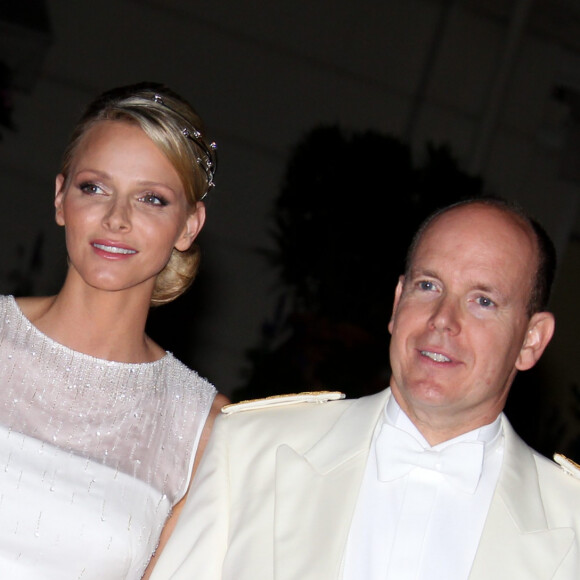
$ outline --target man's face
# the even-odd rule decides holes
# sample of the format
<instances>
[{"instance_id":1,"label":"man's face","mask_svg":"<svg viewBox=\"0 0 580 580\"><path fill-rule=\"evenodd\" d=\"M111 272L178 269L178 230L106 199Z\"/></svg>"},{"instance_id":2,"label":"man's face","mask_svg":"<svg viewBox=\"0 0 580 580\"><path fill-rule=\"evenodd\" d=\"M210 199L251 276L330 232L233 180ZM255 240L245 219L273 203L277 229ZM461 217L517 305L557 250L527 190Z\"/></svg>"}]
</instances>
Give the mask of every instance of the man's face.
<instances>
[{"instance_id":1,"label":"man's face","mask_svg":"<svg viewBox=\"0 0 580 580\"><path fill-rule=\"evenodd\" d=\"M534 358L526 348L529 339L537 338L533 331L535 318L529 319L526 310L537 261L534 237L512 217L495 208L481 205L471 205L454 209L438 218L425 232L415 252L409 272L397 287L392 320L389 325L392 336L390 349L392 373L391 385L394 396L412 420L449 427L454 432L454 425L464 432L493 421L503 408L512 381L517 371L532 367L540 353Z\"/></svg>"}]
</instances>

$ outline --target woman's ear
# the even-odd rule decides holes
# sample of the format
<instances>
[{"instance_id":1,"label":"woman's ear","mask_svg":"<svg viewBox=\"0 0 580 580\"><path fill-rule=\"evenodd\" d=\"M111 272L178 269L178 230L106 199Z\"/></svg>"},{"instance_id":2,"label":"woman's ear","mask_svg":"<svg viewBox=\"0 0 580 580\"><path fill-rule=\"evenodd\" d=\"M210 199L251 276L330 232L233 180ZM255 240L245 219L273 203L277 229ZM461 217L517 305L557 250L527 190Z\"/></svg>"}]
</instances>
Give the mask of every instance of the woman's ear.
<instances>
[{"instance_id":1,"label":"woman's ear","mask_svg":"<svg viewBox=\"0 0 580 580\"><path fill-rule=\"evenodd\" d=\"M58 174L55 181L55 199L54 203L55 207L55 219L57 224L61 226L65 226L64 214L62 206L63 202L65 177L61 174Z\"/></svg>"},{"instance_id":2,"label":"woman's ear","mask_svg":"<svg viewBox=\"0 0 580 580\"><path fill-rule=\"evenodd\" d=\"M555 320L553 314L549 312L540 312L533 315L530 319L522 347L515 364L516 368L521 371L531 369L540 358L551 339L553 335L555 327Z\"/></svg>"},{"instance_id":3,"label":"woman's ear","mask_svg":"<svg viewBox=\"0 0 580 580\"><path fill-rule=\"evenodd\" d=\"M192 244L204 225L206 216L205 205L203 202L197 202L194 210L187 218L186 224L174 246L178 251L186 251Z\"/></svg>"}]
</instances>

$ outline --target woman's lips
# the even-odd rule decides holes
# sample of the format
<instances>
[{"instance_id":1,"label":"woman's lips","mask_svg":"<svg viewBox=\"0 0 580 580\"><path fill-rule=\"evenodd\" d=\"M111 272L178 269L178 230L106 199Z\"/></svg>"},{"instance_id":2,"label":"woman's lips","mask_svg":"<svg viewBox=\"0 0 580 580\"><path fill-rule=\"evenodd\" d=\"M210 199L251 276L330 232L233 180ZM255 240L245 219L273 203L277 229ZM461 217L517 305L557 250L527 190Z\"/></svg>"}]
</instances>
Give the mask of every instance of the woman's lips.
<instances>
[{"instance_id":1,"label":"woman's lips","mask_svg":"<svg viewBox=\"0 0 580 580\"><path fill-rule=\"evenodd\" d=\"M91 243L92 247L100 253L113 254L119 256L123 256L134 255L138 251L130 247L125 244L121 244L103 240L96 240Z\"/></svg>"}]
</instances>

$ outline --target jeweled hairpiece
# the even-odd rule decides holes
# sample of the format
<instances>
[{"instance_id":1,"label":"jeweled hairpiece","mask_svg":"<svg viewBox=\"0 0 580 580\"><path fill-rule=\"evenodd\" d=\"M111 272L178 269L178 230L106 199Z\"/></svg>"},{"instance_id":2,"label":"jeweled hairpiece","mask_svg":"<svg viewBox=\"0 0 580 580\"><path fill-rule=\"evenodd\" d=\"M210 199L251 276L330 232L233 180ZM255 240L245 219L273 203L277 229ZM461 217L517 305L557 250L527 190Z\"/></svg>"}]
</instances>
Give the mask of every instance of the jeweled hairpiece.
<instances>
[{"instance_id":1,"label":"jeweled hairpiece","mask_svg":"<svg viewBox=\"0 0 580 580\"><path fill-rule=\"evenodd\" d=\"M182 127L181 131L184 136L192 141L203 154L201 157L197 155L196 160L198 165L205 172L207 181L207 189L200 199L203 200L214 186L215 188L214 176L217 169L217 144L213 141L208 145L204 142L202 133L193 126L191 130L186 127ZM183 119L190 125L191 125L183 115L167 105L160 94L155 94L152 100L162 105Z\"/></svg>"}]
</instances>

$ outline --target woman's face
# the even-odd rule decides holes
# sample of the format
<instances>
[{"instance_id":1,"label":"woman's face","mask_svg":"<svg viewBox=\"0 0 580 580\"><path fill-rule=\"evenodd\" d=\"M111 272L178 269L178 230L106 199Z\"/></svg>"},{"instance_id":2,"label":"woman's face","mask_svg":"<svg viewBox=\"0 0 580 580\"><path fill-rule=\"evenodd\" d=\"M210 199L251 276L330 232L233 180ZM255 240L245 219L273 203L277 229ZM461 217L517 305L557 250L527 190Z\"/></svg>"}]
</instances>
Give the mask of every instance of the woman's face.
<instances>
[{"instance_id":1,"label":"woman's face","mask_svg":"<svg viewBox=\"0 0 580 580\"><path fill-rule=\"evenodd\" d=\"M70 265L69 274L77 275L89 286L107 291L116 291L139 287L151 294L158 273L165 267L174 248L183 251L188 249L203 226L205 211L202 202L192 209L188 204L179 175L164 154L138 126L124 121L103 121L92 127L83 138L74 156L67 179L60 175L56 178L56 222L66 227L66 242Z\"/></svg>"}]
</instances>

